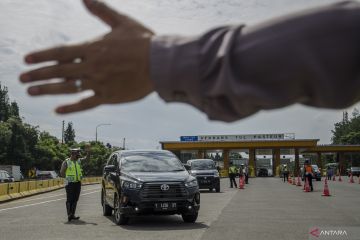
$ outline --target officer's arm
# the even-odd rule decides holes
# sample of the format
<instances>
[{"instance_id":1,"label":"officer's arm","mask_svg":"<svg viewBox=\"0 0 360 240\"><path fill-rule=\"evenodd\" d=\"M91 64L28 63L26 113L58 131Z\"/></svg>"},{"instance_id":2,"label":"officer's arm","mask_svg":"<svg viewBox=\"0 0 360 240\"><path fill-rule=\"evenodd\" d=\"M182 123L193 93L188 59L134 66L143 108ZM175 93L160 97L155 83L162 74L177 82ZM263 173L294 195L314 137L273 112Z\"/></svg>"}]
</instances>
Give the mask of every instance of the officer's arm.
<instances>
[{"instance_id":1,"label":"officer's arm","mask_svg":"<svg viewBox=\"0 0 360 240\"><path fill-rule=\"evenodd\" d=\"M60 176L63 177L65 177L65 173L67 168L67 164L65 160L62 164L60 172Z\"/></svg>"}]
</instances>

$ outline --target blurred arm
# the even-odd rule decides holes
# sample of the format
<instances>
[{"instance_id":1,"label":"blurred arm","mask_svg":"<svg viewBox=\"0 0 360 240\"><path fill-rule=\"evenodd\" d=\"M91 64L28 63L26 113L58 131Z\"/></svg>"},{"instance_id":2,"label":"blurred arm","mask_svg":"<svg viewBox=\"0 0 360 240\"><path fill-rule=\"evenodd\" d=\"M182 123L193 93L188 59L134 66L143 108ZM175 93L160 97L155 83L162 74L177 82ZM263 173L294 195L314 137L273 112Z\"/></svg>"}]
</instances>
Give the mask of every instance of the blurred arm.
<instances>
[{"instance_id":1,"label":"blurred arm","mask_svg":"<svg viewBox=\"0 0 360 240\"><path fill-rule=\"evenodd\" d=\"M262 110L278 108L297 103L324 108L343 108L355 103L360 99L360 81L359 77L360 67L360 10L359 3L353 2L345 2L325 7L311 10L288 16L253 27L235 26L229 26L218 28L208 32L201 36L191 38L168 36L153 37L151 49L151 77L154 82L155 88L161 98L168 102L180 102L189 103L207 114L210 119L233 121L243 118Z\"/></svg>"}]
</instances>

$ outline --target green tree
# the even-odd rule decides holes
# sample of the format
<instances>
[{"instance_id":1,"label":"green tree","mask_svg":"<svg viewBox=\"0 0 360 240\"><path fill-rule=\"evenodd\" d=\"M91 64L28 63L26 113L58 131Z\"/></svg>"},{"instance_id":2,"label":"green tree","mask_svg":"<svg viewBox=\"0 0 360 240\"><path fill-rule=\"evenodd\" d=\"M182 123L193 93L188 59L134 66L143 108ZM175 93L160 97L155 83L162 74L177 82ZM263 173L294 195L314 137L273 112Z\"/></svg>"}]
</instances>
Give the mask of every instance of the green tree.
<instances>
[{"instance_id":1,"label":"green tree","mask_svg":"<svg viewBox=\"0 0 360 240\"><path fill-rule=\"evenodd\" d=\"M70 144L75 143L75 131L73 127L73 123L71 122L69 122L66 129L64 133L64 142L69 145Z\"/></svg>"},{"instance_id":2,"label":"green tree","mask_svg":"<svg viewBox=\"0 0 360 240\"><path fill-rule=\"evenodd\" d=\"M7 87L3 87L0 82L0 122L3 121L7 121L9 117L9 102L8 91Z\"/></svg>"}]
</instances>

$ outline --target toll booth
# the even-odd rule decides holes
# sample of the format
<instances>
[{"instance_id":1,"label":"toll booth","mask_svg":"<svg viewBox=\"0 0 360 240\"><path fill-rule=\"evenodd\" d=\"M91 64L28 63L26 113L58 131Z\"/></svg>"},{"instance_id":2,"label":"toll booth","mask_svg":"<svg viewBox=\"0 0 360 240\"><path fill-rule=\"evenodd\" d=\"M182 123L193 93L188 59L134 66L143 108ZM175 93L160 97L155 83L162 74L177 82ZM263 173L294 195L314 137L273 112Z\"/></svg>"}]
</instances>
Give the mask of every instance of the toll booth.
<instances>
[{"instance_id":1,"label":"toll booth","mask_svg":"<svg viewBox=\"0 0 360 240\"><path fill-rule=\"evenodd\" d=\"M350 152L360 152L360 145L345 146L321 145L317 145L319 139L295 139L295 134L287 133L282 133L278 134L256 134L234 135L212 135L184 136L180 137L180 141L160 141L162 149L171 151L178 156L181 161L185 163L188 159L205 158L213 159L218 167L224 170L221 172L226 175L231 160L235 166L243 163L249 165L249 173L251 177L256 177L259 173L259 167L257 164L258 155L271 155L268 158L269 164L267 165L269 176L280 176L280 165L287 161L291 165L292 172L296 177L300 172L300 167L305 159L304 154L316 153L319 168L322 168L321 153L328 152L333 152L339 155L339 162L344 163L344 154ZM342 173L346 170L342 169ZM268 154L263 154L265 152Z\"/></svg>"}]
</instances>

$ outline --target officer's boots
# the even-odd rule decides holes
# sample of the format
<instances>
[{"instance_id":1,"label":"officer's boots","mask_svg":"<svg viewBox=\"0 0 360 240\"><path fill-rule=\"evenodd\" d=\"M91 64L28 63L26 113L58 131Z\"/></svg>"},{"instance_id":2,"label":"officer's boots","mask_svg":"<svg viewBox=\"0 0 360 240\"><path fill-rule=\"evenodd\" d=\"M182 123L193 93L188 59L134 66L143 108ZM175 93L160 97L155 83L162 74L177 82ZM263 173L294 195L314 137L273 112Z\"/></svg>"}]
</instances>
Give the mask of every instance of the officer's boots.
<instances>
[{"instance_id":1,"label":"officer's boots","mask_svg":"<svg viewBox=\"0 0 360 240\"><path fill-rule=\"evenodd\" d=\"M80 219L80 217L79 216L75 216L76 209L77 205L77 202L76 202L72 204L71 207L71 219L76 220Z\"/></svg>"}]
</instances>

